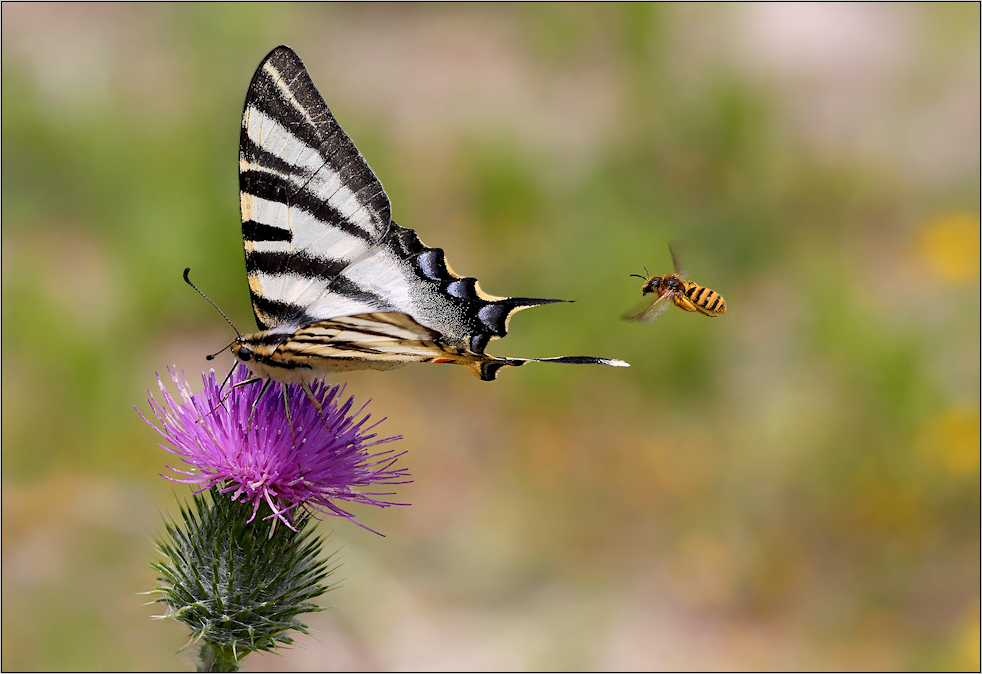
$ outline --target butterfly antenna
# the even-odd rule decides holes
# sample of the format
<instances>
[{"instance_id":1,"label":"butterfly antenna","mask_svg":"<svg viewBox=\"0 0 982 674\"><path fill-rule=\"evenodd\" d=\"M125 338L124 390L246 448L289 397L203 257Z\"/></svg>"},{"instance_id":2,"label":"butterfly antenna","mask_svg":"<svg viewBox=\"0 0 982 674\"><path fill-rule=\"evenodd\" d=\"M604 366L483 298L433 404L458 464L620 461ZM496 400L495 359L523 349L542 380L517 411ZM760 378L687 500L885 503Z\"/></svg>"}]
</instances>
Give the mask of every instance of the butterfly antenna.
<instances>
[{"instance_id":1,"label":"butterfly antenna","mask_svg":"<svg viewBox=\"0 0 982 674\"><path fill-rule=\"evenodd\" d=\"M206 360L211 361L219 355L227 350L234 344L236 340L234 340L225 347L218 352L214 354L208 355L206 356Z\"/></svg>"},{"instance_id":2,"label":"butterfly antenna","mask_svg":"<svg viewBox=\"0 0 982 674\"><path fill-rule=\"evenodd\" d=\"M241 337L241 333L237 329L228 317L212 300L199 289L195 285L189 278L190 267L188 267L184 270L183 277L185 282L189 285L213 306L225 319L237 334L238 337ZM208 360L213 359L217 354L208 357ZM217 353L220 353L226 349L224 349Z\"/></svg>"}]
</instances>

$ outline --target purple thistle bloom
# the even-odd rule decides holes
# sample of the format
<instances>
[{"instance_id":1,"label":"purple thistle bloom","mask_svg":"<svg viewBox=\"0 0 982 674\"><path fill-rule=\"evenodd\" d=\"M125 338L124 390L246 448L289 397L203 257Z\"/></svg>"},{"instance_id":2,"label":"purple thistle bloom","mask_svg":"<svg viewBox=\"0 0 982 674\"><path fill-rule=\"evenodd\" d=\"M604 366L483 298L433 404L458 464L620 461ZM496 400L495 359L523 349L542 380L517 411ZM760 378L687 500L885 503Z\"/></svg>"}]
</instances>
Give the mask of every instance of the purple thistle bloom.
<instances>
[{"instance_id":1,"label":"purple thistle bloom","mask_svg":"<svg viewBox=\"0 0 982 674\"><path fill-rule=\"evenodd\" d=\"M282 393L274 387L259 399L249 428L249 418L262 385L255 384L231 389L224 401L213 371L202 375L205 390L194 394L185 377L167 369L180 394L180 401L173 399L158 376L162 403L150 395L149 404L160 426L140 414L169 443L159 445L191 466L190 471L167 467L182 477L161 476L167 479L199 486L201 492L215 485L234 500L253 504L252 521L263 502L267 503L275 517L295 531L295 509L345 517L354 522L354 515L337 505L336 501L349 501L385 507L400 504L375 498L393 493L358 491L372 485L388 485L410 483L408 468L392 468L403 452L388 450L371 453L370 448L402 438L398 436L379 439L371 432L382 420L366 427L370 414L358 420L368 403L349 416L354 398L341 403L344 386L317 383L311 388L322 407L326 420L299 386L287 387L292 428L287 416ZM231 385L249 378L249 370L241 364L233 371Z\"/></svg>"}]
</instances>

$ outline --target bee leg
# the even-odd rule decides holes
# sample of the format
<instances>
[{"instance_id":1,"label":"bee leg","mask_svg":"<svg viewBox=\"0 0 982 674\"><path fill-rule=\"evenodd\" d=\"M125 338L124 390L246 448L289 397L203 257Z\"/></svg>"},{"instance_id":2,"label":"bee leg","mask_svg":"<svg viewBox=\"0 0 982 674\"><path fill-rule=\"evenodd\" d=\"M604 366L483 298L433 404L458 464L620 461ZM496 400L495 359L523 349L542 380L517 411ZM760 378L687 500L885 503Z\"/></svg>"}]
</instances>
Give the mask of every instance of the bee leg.
<instances>
[{"instance_id":1,"label":"bee leg","mask_svg":"<svg viewBox=\"0 0 982 674\"><path fill-rule=\"evenodd\" d=\"M698 307L687 297L682 294L677 294L673 299L676 306L686 311L691 312L699 311Z\"/></svg>"},{"instance_id":2,"label":"bee leg","mask_svg":"<svg viewBox=\"0 0 982 674\"><path fill-rule=\"evenodd\" d=\"M319 400L315 396L312 391L309 384L305 381L301 381L301 385L305 393L313 403L323 419L328 430L331 430L327 423L327 417Z\"/></svg>"},{"instance_id":3,"label":"bee leg","mask_svg":"<svg viewBox=\"0 0 982 674\"><path fill-rule=\"evenodd\" d=\"M246 429L246 433L250 432L253 418L259 401L270 385L273 379L266 379L251 408ZM256 381L255 379L250 379L236 384L233 388Z\"/></svg>"}]
</instances>

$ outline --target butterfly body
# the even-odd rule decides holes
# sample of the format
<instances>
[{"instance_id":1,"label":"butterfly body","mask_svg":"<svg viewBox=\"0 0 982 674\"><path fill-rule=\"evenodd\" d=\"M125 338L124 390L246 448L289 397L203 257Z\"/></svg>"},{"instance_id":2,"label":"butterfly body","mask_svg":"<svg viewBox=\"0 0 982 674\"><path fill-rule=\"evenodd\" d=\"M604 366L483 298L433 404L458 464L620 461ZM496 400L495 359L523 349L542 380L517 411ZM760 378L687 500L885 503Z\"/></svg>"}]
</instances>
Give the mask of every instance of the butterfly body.
<instances>
[{"instance_id":1,"label":"butterfly body","mask_svg":"<svg viewBox=\"0 0 982 674\"><path fill-rule=\"evenodd\" d=\"M510 317L517 311L562 300L493 296L483 292L475 278L458 276L448 266L442 249L425 246L412 229L401 227L391 220L391 205L382 185L324 102L298 56L288 47L277 47L261 62L249 87L242 119L239 162L242 227L247 276L259 332L236 339L231 352L259 377L285 383L309 383L330 373L356 369L388 370L413 362L464 364L483 380L494 379L499 368L535 361L627 366L622 361L588 357L537 359L499 358L484 353L487 343L506 335Z\"/></svg>"},{"instance_id":2,"label":"butterfly body","mask_svg":"<svg viewBox=\"0 0 982 674\"><path fill-rule=\"evenodd\" d=\"M316 322L293 331L263 331L238 338L232 345L232 354L250 367L254 375L283 383L310 383L331 373L360 369L391 370L413 362L480 364L482 360L494 362L494 357L471 353L439 343L439 334L420 325L404 314L389 312L378 312Z\"/></svg>"}]
</instances>

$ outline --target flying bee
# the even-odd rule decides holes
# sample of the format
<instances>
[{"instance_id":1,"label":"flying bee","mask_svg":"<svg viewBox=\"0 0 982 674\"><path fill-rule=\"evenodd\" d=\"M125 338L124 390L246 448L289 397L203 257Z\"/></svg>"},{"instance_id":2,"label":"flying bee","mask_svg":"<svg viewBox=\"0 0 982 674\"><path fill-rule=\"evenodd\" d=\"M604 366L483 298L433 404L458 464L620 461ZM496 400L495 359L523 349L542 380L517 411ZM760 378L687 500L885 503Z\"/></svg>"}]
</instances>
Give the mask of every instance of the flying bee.
<instances>
[{"instance_id":1,"label":"flying bee","mask_svg":"<svg viewBox=\"0 0 982 674\"><path fill-rule=\"evenodd\" d=\"M685 274L674 246L669 244L675 270L673 274L661 276L651 276L644 265L646 276L634 274L630 276L643 278L642 295L655 294L655 298L648 300L621 316L623 320L645 323L653 321L665 311L671 303L683 310L691 312L698 312L710 317L718 316L726 312L726 305L723 297L714 291L684 279Z\"/></svg>"}]
</instances>

